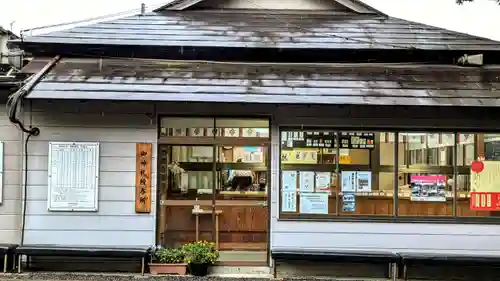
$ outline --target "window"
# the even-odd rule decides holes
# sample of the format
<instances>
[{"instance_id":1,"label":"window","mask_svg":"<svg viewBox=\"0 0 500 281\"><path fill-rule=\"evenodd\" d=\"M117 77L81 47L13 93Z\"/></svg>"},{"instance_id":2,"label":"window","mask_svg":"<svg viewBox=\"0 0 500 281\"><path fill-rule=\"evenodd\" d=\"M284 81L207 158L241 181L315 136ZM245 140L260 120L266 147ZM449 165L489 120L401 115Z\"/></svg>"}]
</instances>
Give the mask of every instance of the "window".
<instances>
[{"instance_id":1,"label":"window","mask_svg":"<svg viewBox=\"0 0 500 281\"><path fill-rule=\"evenodd\" d=\"M394 165L386 156L389 143L383 145L383 152L376 142L385 134L370 132L355 132L318 129L311 128L298 130L290 129L281 131L281 182L280 203L282 216L329 216L376 215L385 216L393 214L394 180ZM384 171L380 171L381 161L385 161Z\"/></svg>"},{"instance_id":2,"label":"window","mask_svg":"<svg viewBox=\"0 0 500 281\"><path fill-rule=\"evenodd\" d=\"M457 208L457 216L464 217L496 217L500 216L500 154L500 134L461 134L458 145L460 151L459 160L463 166L458 173L456 182L457 188L457 198L460 208ZM472 167L480 162L479 168Z\"/></svg>"},{"instance_id":3,"label":"window","mask_svg":"<svg viewBox=\"0 0 500 281\"><path fill-rule=\"evenodd\" d=\"M341 131L331 128L281 128L280 133L281 153L280 218L308 217L312 218L341 217L398 217L410 219L417 217L432 217L436 219L453 219L458 217L487 218L500 216L500 178L500 134L484 134L460 132L435 132L415 131L403 132Z\"/></svg>"},{"instance_id":4,"label":"window","mask_svg":"<svg viewBox=\"0 0 500 281\"><path fill-rule=\"evenodd\" d=\"M212 195L215 191L217 200L241 198L250 196L254 198L261 197L263 201L267 196L267 163L269 150L267 144L269 137L269 121L254 119L212 118L163 118L160 135L168 144L162 145L161 151L165 154L164 160L160 160L164 165L166 183L167 187L166 198L180 200L212 200ZM176 173L174 169L178 169L181 173ZM178 145L174 143L183 143Z\"/></svg>"},{"instance_id":5,"label":"window","mask_svg":"<svg viewBox=\"0 0 500 281\"><path fill-rule=\"evenodd\" d=\"M399 143L398 149L399 159L401 159L398 169L398 216L453 216L454 195L452 182L454 173L453 162L455 143L455 133L450 133L401 132L398 139Z\"/></svg>"}]
</instances>

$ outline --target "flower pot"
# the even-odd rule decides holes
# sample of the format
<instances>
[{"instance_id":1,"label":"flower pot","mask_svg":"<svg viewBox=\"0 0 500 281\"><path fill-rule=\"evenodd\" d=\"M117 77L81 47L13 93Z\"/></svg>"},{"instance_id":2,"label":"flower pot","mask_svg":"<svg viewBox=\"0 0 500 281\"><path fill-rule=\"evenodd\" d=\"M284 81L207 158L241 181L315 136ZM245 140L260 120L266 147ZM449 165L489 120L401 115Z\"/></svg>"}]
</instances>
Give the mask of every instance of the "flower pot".
<instances>
[{"instance_id":1,"label":"flower pot","mask_svg":"<svg viewBox=\"0 0 500 281\"><path fill-rule=\"evenodd\" d=\"M208 263L198 264L190 263L189 265L188 263L188 268L191 275L198 276L206 276L208 273L209 264Z\"/></svg>"},{"instance_id":2,"label":"flower pot","mask_svg":"<svg viewBox=\"0 0 500 281\"><path fill-rule=\"evenodd\" d=\"M185 263L172 264L168 264L150 263L149 265L150 271L150 273L154 275L163 274L171 274L186 275L187 269L187 264Z\"/></svg>"}]
</instances>

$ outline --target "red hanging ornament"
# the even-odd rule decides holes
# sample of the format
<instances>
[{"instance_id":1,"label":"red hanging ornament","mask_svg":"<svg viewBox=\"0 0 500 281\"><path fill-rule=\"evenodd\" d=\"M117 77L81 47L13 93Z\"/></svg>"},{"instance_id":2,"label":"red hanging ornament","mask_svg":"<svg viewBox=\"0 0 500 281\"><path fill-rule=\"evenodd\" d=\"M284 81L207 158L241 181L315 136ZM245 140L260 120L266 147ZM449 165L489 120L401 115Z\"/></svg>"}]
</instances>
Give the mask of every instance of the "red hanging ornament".
<instances>
[{"instance_id":1,"label":"red hanging ornament","mask_svg":"<svg viewBox=\"0 0 500 281\"><path fill-rule=\"evenodd\" d=\"M484 163L481 161L475 160L477 161L473 161L471 165L471 170L476 173L479 173L483 171L484 169Z\"/></svg>"}]
</instances>

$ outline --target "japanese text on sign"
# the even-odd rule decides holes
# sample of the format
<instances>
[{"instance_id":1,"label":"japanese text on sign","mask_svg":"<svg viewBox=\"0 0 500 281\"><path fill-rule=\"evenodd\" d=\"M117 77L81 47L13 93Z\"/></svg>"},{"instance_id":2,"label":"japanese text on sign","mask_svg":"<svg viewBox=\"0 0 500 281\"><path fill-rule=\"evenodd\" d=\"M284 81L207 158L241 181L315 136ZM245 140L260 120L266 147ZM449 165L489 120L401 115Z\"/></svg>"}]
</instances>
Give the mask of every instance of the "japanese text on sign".
<instances>
[{"instance_id":1,"label":"japanese text on sign","mask_svg":"<svg viewBox=\"0 0 500 281\"><path fill-rule=\"evenodd\" d=\"M500 210L500 193L498 192L471 192L470 203L470 208L471 210L480 211L496 211Z\"/></svg>"},{"instance_id":2,"label":"japanese text on sign","mask_svg":"<svg viewBox=\"0 0 500 281\"><path fill-rule=\"evenodd\" d=\"M140 144L142 143L136 145L136 149L137 153L136 158L137 165L136 170L136 213L149 213L151 210L151 173L152 151L152 144Z\"/></svg>"}]
</instances>

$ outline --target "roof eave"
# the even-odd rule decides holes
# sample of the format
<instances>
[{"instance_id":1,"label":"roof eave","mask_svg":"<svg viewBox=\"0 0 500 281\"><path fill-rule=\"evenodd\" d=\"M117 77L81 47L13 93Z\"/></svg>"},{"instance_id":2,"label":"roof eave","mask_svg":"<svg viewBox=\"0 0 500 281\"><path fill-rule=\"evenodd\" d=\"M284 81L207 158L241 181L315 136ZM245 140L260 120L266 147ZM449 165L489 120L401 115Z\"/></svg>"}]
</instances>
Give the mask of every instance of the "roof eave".
<instances>
[{"instance_id":1,"label":"roof eave","mask_svg":"<svg viewBox=\"0 0 500 281\"><path fill-rule=\"evenodd\" d=\"M343 6L357 13L362 14L377 14L387 16L387 15L376 9L358 0L333 0ZM166 9L169 10L184 10L206 0L170 0L169 2L154 10L156 12L161 11Z\"/></svg>"},{"instance_id":2,"label":"roof eave","mask_svg":"<svg viewBox=\"0 0 500 281\"><path fill-rule=\"evenodd\" d=\"M335 0L336 2L353 11L360 14L376 14L388 17L387 15L367 4L359 0Z\"/></svg>"},{"instance_id":3,"label":"roof eave","mask_svg":"<svg viewBox=\"0 0 500 281\"><path fill-rule=\"evenodd\" d=\"M162 11L166 9L170 9L172 6L184 3L185 2L187 1L183 0L169 0L168 2L158 8L157 8L152 11L157 12Z\"/></svg>"}]
</instances>

